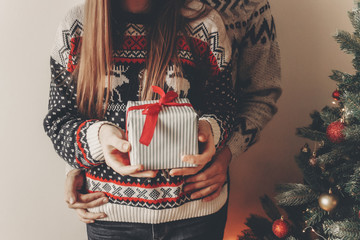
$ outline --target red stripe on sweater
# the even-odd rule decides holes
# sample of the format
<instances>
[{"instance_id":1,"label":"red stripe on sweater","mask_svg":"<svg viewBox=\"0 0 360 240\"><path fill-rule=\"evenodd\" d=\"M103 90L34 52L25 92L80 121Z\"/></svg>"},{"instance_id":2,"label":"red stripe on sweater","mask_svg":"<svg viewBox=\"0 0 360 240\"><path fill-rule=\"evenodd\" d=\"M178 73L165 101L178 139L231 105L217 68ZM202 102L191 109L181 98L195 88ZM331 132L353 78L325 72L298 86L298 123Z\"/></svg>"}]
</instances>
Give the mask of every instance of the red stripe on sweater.
<instances>
[{"instance_id":1,"label":"red stripe on sweater","mask_svg":"<svg viewBox=\"0 0 360 240\"><path fill-rule=\"evenodd\" d=\"M76 161L79 165L80 167L84 167L84 168L88 169L91 167L86 166L81 163L81 160L80 162L76 156L75 157Z\"/></svg>"},{"instance_id":2,"label":"red stripe on sweater","mask_svg":"<svg viewBox=\"0 0 360 240\"><path fill-rule=\"evenodd\" d=\"M139 63L139 64L147 62L145 58L134 58L118 57L114 57L113 59L115 63L121 62L122 63Z\"/></svg>"},{"instance_id":3,"label":"red stripe on sweater","mask_svg":"<svg viewBox=\"0 0 360 240\"><path fill-rule=\"evenodd\" d=\"M151 200L140 198L127 197L123 197L115 196L109 193L104 192L106 195L114 199L122 201L142 202L145 202L151 204L156 204L166 202L175 202L182 198L185 194L186 195L185 193L181 193L178 198L164 198L156 200ZM89 191L91 190L87 191L90 193L94 193L99 192L101 191Z\"/></svg>"},{"instance_id":4,"label":"red stripe on sweater","mask_svg":"<svg viewBox=\"0 0 360 240\"><path fill-rule=\"evenodd\" d=\"M180 60L184 65L188 65L194 67L197 65L195 64L194 61L184 58L180 58Z\"/></svg>"},{"instance_id":5,"label":"red stripe on sweater","mask_svg":"<svg viewBox=\"0 0 360 240\"><path fill-rule=\"evenodd\" d=\"M76 139L77 143L78 146L83 155L83 156L87 163L88 163L93 166L97 166L98 164L93 163L88 160L84 149L81 144L80 139L80 133L82 128L85 124L89 122L93 121L95 120L88 120L84 122L79 126L79 127L77 131Z\"/></svg>"},{"instance_id":6,"label":"red stripe on sweater","mask_svg":"<svg viewBox=\"0 0 360 240\"><path fill-rule=\"evenodd\" d=\"M76 62L75 64L75 59L76 59L80 52L82 40L82 37L75 37L70 40L70 47L71 47L68 61L67 70L68 72L72 73L75 69L77 66Z\"/></svg>"}]
</instances>

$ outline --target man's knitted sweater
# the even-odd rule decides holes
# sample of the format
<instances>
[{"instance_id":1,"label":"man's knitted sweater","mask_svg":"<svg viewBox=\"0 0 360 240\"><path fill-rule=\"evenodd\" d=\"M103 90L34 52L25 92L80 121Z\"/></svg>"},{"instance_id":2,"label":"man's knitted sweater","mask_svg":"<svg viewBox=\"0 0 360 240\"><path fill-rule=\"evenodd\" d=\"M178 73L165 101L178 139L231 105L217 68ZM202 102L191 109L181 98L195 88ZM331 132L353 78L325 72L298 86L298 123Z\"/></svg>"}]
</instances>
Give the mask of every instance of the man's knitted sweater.
<instances>
[{"instance_id":1,"label":"man's knitted sweater","mask_svg":"<svg viewBox=\"0 0 360 240\"><path fill-rule=\"evenodd\" d=\"M237 118L239 123L231 138L228 143L234 159L238 158L242 152L246 151L251 146L259 139L260 132L271 119L277 111L276 102L281 94L281 87L280 52L277 40L275 25L268 0L200 0L203 2L215 8L223 18L228 35L232 41L233 83L238 101L238 114Z\"/></svg>"},{"instance_id":2,"label":"man's knitted sweater","mask_svg":"<svg viewBox=\"0 0 360 240\"><path fill-rule=\"evenodd\" d=\"M154 178L139 178L119 175L104 163L102 148L99 142L98 133L102 124L111 123L125 130L126 104L129 100L138 100L140 85L140 77L144 72L147 51L146 24L134 15L128 15L129 22L126 26L125 35L121 44L113 44L119 48L114 48L113 57L114 65L111 73L111 94L104 120L88 119L79 114L76 104L76 81L71 81L72 73L76 67L80 53L80 46L83 29L84 6L80 5L71 10L60 25L57 33L56 40L51 56L51 69L52 75L49 104L49 111L44 120L44 128L54 145L56 151L71 167L86 169L87 187L88 192L104 191L109 198L109 203L89 210L95 212L105 212L108 216L105 221L137 222L144 223L159 223L207 215L218 211L225 203L227 199L227 188L225 184L220 196L216 200L209 202L190 199L190 194L183 191L184 177L164 177L161 172ZM180 84L175 83L173 66L168 66L165 88L172 89L188 97L200 116L210 122L214 135L215 144L217 148L224 145L233 129L234 124L235 98L232 92L230 63L231 55L231 46L221 17L215 10L211 10L208 14L191 22L188 32L189 40L180 35L177 42L178 54L181 64L183 77ZM200 9L204 4L195 1L190 3L189 8ZM204 79L200 66L208 66L206 74L208 78ZM188 14L189 9L182 14Z\"/></svg>"}]
</instances>

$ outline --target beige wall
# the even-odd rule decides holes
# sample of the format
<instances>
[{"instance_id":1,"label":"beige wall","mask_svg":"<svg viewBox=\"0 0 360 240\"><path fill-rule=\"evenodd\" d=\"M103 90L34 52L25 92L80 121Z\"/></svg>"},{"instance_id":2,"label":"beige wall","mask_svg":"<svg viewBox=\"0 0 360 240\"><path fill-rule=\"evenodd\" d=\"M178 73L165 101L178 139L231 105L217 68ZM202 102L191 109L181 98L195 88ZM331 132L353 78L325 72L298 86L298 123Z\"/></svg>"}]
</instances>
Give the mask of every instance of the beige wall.
<instances>
[{"instance_id":1,"label":"beige wall","mask_svg":"<svg viewBox=\"0 0 360 240\"><path fill-rule=\"evenodd\" d=\"M48 139L42 129L42 119L46 113L49 82L49 53L57 26L67 9L81 0L44 0L20 1L0 0L0 69L1 77L0 100L1 117L0 132L0 147L2 159L0 178L0 239L9 240L33 239L40 240L73 240L86 239L85 228L72 211L68 210L63 200L64 165L61 159L57 157ZM272 10L276 18L277 28L281 48L283 68L283 95L279 103L279 113L263 132L261 141L239 159L232 163L231 173L232 177L229 220L227 228L226 239L234 239L244 226L243 222L250 213L262 213L257 197L265 193L272 194L275 183L284 182L299 181L301 177L292 158L298 151L305 141L294 136L295 127L306 125L311 121L308 115L313 109L320 109L326 104L331 104L331 94L336 85L327 78L332 68L352 72L350 57L342 53L331 36L338 29L352 30L345 12L352 8L352 0L271 0Z\"/></svg>"}]
</instances>

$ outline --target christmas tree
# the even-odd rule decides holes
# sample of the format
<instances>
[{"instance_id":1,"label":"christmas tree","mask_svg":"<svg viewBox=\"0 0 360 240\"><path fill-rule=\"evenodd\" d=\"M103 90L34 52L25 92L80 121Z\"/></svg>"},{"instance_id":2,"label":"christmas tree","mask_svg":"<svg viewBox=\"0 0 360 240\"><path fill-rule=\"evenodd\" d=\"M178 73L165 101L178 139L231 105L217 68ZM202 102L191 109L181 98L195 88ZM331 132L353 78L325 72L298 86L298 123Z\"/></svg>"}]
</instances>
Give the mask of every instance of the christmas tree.
<instances>
[{"instance_id":1,"label":"christmas tree","mask_svg":"<svg viewBox=\"0 0 360 240\"><path fill-rule=\"evenodd\" d=\"M334 105L325 107L320 111L316 111L311 114L312 122L310 126L297 129L297 134L312 141L314 146L312 150L307 143L301 149L295 160L303 175L304 184L282 184L277 186L276 204L266 196L261 198L262 205L268 217L252 215L248 218L246 224L250 228L242 232L238 240L265 239L284 239L289 240L320 239L333 240L337 239L350 240L360 240L360 234L360 9L360 4L356 2L356 8L349 12L349 17L355 30L353 34L340 30L334 37L344 52L354 55L353 64L355 71L354 75L335 70L330 78L337 82L337 88L332 94ZM282 217L277 205L286 211L286 220Z\"/></svg>"}]
</instances>

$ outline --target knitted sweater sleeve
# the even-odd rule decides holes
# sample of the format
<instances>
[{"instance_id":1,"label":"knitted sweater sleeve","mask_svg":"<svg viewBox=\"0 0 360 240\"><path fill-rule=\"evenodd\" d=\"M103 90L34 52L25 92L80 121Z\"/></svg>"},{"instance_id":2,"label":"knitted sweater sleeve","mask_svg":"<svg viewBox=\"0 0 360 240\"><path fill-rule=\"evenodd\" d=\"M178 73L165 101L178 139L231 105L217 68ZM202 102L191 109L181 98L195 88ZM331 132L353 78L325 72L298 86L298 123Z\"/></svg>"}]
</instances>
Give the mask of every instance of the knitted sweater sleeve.
<instances>
[{"instance_id":1,"label":"knitted sweater sleeve","mask_svg":"<svg viewBox=\"0 0 360 240\"><path fill-rule=\"evenodd\" d=\"M82 29L81 19L83 7L79 6L72 9L66 16L58 28L56 36L55 44L52 50L50 61L51 69L51 76L48 112L43 122L45 131L50 138L54 146L56 152L71 166L75 168L89 168L93 166L101 164L104 160L98 138L98 131L100 127L104 122L94 119L88 119L82 116L78 111L76 103L76 86L74 76L72 73L76 65L76 57L79 46Z\"/></svg>"},{"instance_id":2,"label":"knitted sweater sleeve","mask_svg":"<svg viewBox=\"0 0 360 240\"><path fill-rule=\"evenodd\" d=\"M276 31L273 17L270 10L270 5L268 0L252 0L242 1L232 0L228 1L222 0L217 1L213 0L201 0L217 9L223 18L226 26L227 32L232 41L233 57L233 83L238 101L237 116L237 126L228 144L234 158L237 158L241 153L245 151L259 139L260 132L264 127L272 118L277 111L276 103L281 94L281 89L280 82L281 78L280 59L280 53L276 35Z\"/></svg>"},{"instance_id":3,"label":"knitted sweater sleeve","mask_svg":"<svg viewBox=\"0 0 360 240\"><path fill-rule=\"evenodd\" d=\"M229 39L222 19L216 10L211 10L204 18L191 23L193 37L198 40L196 48L200 50L200 57L208 67L209 70L206 83L203 87L202 92L204 93L202 101L203 105L201 109L201 119L207 120L211 125L214 137L215 147L218 149L224 146L228 140L230 134L233 130L235 121L234 114L236 110L236 100L231 81L232 72L231 57L231 44Z\"/></svg>"},{"instance_id":4,"label":"knitted sweater sleeve","mask_svg":"<svg viewBox=\"0 0 360 240\"><path fill-rule=\"evenodd\" d=\"M237 72L235 86L239 102L238 113L238 128L234 133L228 144L234 158L237 158L241 153L245 151L259 139L260 132L277 111L276 103L281 94L281 89L280 82L281 78L280 59L280 51L276 36L276 31L273 17L270 10L270 3L266 0L254 0L249 2L245 9L247 10L246 27L240 40L237 44L238 55L238 59L236 68Z\"/></svg>"}]
</instances>

